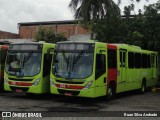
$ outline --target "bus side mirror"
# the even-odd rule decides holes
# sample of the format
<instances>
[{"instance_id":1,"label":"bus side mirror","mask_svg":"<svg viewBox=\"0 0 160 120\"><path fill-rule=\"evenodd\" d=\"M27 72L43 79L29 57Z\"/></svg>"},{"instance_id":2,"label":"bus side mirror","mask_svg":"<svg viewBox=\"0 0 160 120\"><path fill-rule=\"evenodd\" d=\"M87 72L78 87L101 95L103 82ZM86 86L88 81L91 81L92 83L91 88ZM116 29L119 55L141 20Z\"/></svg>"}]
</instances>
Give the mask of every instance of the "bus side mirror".
<instances>
[{"instance_id":1,"label":"bus side mirror","mask_svg":"<svg viewBox=\"0 0 160 120\"><path fill-rule=\"evenodd\" d=\"M101 52L106 52L106 50L100 50L101 51L99 51L101 55L103 53Z\"/></svg>"}]
</instances>

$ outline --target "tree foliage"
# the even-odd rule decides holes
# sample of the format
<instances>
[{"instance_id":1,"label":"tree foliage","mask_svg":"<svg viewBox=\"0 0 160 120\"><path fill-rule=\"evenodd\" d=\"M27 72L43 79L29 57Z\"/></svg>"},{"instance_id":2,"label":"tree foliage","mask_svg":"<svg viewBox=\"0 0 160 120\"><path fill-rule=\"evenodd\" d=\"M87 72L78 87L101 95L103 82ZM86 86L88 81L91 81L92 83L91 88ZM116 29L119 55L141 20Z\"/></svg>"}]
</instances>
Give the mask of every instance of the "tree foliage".
<instances>
[{"instance_id":1,"label":"tree foliage","mask_svg":"<svg viewBox=\"0 0 160 120\"><path fill-rule=\"evenodd\" d=\"M134 45L138 45L145 49L155 50L159 50L160 48L160 0L157 3L148 5L149 6L144 6L144 10L140 9L138 14L135 14L135 10L134 12L136 6L141 0L127 0L130 1L130 5L124 7L124 12L123 10L124 15L123 17L118 14L118 8L112 0L71 0L70 4L69 5L71 8L75 10L75 18L81 20L83 20L82 24L85 24L82 26L86 26L90 28L96 36L96 39L99 41L113 43L125 43ZM120 4L122 0L118 0L118 4ZM110 2L111 3L106 3L106 1ZM133 14L134 13L134 15L130 15ZM148 1L150 0L145 0Z\"/></svg>"},{"instance_id":2,"label":"tree foliage","mask_svg":"<svg viewBox=\"0 0 160 120\"><path fill-rule=\"evenodd\" d=\"M56 43L60 41L64 41L67 40L66 37L63 37L65 36L61 33L57 33L52 29L54 28L48 27L39 27L37 33L35 35L35 40L38 41L44 41L48 43Z\"/></svg>"},{"instance_id":3,"label":"tree foliage","mask_svg":"<svg viewBox=\"0 0 160 120\"><path fill-rule=\"evenodd\" d=\"M93 20L95 22L99 20L103 20L107 15L109 11L113 9L115 10L117 14L120 14L120 10L118 6L115 4L113 0L71 0L69 6L75 13L74 15L75 19L78 19L86 21L84 22L88 21L86 22Z\"/></svg>"},{"instance_id":4,"label":"tree foliage","mask_svg":"<svg viewBox=\"0 0 160 120\"><path fill-rule=\"evenodd\" d=\"M160 48L160 13L160 0L158 2L154 4L150 4L149 6L145 6L144 12L143 15L140 13L137 15L131 15L131 11L134 9L130 6L126 6L124 10L125 16L125 17L121 18L123 17L116 16L112 13L111 15L107 16L105 20L101 21L96 24L93 25L92 30L97 36L96 38L100 41L104 42L117 43L125 43L129 44L138 45L145 49L155 50L159 50Z\"/></svg>"}]
</instances>

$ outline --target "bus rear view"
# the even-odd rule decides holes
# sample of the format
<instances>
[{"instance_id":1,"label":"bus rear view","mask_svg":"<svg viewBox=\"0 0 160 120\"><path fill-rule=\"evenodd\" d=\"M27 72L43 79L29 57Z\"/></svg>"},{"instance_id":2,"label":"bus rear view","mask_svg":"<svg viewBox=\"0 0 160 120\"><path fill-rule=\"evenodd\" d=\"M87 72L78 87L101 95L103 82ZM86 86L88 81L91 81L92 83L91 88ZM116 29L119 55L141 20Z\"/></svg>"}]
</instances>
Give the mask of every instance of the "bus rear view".
<instances>
[{"instance_id":1,"label":"bus rear view","mask_svg":"<svg viewBox=\"0 0 160 120\"><path fill-rule=\"evenodd\" d=\"M29 43L23 43L11 44L9 49L8 51L5 69L5 79L4 77L5 83L5 90L10 91L23 92L32 93L36 93L40 94L41 93L45 93L49 92L49 81L50 65L52 56L53 55L48 52L49 50L54 48L54 46L53 44L43 43L36 43L33 42Z\"/></svg>"}]
</instances>

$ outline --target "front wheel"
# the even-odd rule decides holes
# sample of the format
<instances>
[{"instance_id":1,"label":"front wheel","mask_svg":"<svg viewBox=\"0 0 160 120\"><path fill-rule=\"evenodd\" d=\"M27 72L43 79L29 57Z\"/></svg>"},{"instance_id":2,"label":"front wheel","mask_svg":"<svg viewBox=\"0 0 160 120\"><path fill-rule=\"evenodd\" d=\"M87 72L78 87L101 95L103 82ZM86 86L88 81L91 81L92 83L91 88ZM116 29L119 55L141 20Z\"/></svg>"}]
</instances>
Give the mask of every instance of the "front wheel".
<instances>
[{"instance_id":1,"label":"front wheel","mask_svg":"<svg viewBox=\"0 0 160 120\"><path fill-rule=\"evenodd\" d=\"M115 87L113 86L109 86L108 91L107 99L109 100L113 100L115 97Z\"/></svg>"}]
</instances>

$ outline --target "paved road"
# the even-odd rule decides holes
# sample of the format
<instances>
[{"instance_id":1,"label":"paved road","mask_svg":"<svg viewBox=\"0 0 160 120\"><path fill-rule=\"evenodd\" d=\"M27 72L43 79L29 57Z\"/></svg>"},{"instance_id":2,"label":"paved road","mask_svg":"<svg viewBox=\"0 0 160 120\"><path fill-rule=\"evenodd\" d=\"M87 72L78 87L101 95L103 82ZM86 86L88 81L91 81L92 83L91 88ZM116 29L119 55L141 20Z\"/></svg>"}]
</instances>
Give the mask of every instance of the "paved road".
<instances>
[{"instance_id":1,"label":"paved road","mask_svg":"<svg viewBox=\"0 0 160 120\"><path fill-rule=\"evenodd\" d=\"M97 117L104 116L107 114L113 114L110 116L119 115L123 115L119 112L116 112L110 113L110 111L124 111L128 113L128 111L155 111L160 111L160 93L156 93L148 92L144 94L139 94L136 92L126 92L128 93L119 94L116 99L111 101L107 101L104 97L93 99L83 98L73 97L69 97L52 95L32 96L27 96L26 94L22 93L0 93L0 111L18 111L22 112L29 111L46 111L44 115L53 116L59 116L55 118L58 119L62 119L58 117L63 117L68 116L72 117L78 117L78 118L75 119L80 119L78 116L83 116L85 120L86 119L93 117ZM52 113L48 113L51 112L52 110ZM66 118L69 119L69 117ZM52 118L47 118L50 119ZM156 119L158 118L153 118Z\"/></svg>"}]
</instances>

